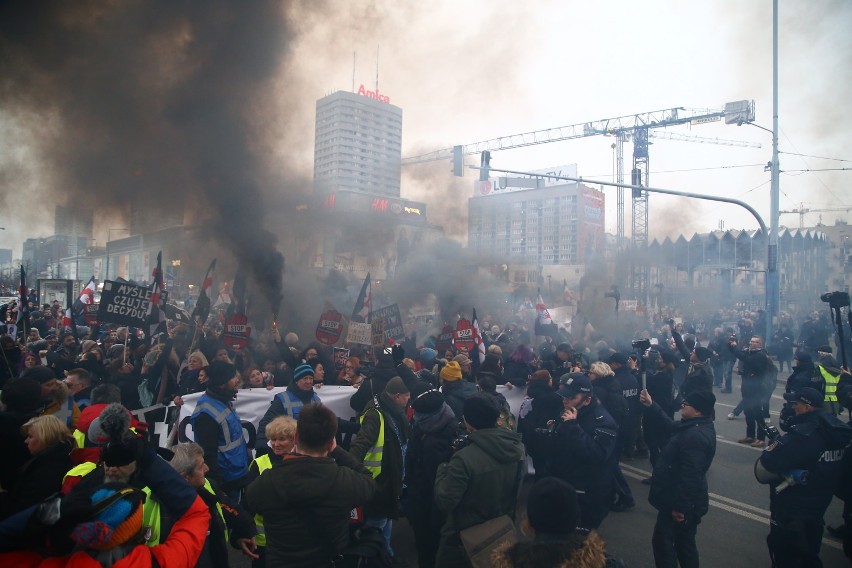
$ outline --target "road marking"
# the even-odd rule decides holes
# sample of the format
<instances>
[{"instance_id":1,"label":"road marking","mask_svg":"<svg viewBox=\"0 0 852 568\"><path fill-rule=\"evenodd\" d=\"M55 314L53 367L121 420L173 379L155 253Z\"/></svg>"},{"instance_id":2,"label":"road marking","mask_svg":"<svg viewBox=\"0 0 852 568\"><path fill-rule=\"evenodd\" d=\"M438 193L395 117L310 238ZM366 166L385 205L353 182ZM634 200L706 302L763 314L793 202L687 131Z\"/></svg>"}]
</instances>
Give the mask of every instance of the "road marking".
<instances>
[{"instance_id":1,"label":"road marking","mask_svg":"<svg viewBox=\"0 0 852 568\"><path fill-rule=\"evenodd\" d=\"M709 504L714 507L757 522L769 526L770 511L717 494L713 493L709 493ZM623 472L626 476L639 480L650 477L651 473L643 469L622 463L620 465ZM842 543L824 536L822 542L823 544L842 551Z\"/></svg>"}]
</instances>

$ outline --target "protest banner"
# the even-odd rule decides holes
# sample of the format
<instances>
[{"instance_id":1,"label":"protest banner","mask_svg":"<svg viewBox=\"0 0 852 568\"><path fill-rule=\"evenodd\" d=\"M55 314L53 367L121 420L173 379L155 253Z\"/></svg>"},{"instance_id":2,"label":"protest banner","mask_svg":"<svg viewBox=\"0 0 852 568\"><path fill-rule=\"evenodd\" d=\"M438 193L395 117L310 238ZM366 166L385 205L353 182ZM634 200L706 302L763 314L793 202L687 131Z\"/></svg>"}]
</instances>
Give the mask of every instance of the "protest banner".
<instances>
[{"instance_id":1,"label":"protest banner","mask_svg":"<svg viewBox=\"0 0 852 568\"><path fill-rule=\"evenodd\" d=\"M102 323L111 323L133 327L144 327L147 321L150 308L152 290L148 287L136 285L124 282L106 281L103 288L97 314L98 321Z\"/></svg>"},{"instance_id":2,"label":"protest banner","mask_svg":"<svg viewBox=\"0 0 852 568\"><path fill-rule=\"evenodd\" d=\"M271 391L263 388L240 389L234 403L234 408L241 421L249 448L253 449L259 423L268 409L273 398L277 394L284 391L284 387L277 387ZM329 385L315 390L323 404L329 408L340 418L349 421L357 421L358 414L349 407L350 397L358 390L351 386L333 386ZM185 442L193 439L192 427L190 423L190 418L203 392L182 396L183 403L178 416L178 442ZM515 388L509 389L501 385L496 389L506 397L513 414L517 417L526 389ZM169 425L164 422L149 423L149 431L153 432L154 442L164 448L167 443Z\"/></svg>"}]
</instances>

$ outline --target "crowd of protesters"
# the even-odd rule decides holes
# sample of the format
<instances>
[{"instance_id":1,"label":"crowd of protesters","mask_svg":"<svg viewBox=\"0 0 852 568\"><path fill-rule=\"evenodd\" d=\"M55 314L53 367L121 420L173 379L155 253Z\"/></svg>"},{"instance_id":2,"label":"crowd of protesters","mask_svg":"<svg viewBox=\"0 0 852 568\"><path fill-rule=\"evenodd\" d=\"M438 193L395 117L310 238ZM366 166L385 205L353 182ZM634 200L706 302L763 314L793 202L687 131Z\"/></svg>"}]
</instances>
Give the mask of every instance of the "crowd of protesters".
<instances>
[{"instance_id":1,"label":"crowd of protesters","mask_svg":"<svg viewBox=\"0 0 852 568\"><path fill-rule=\"evenodd\" d=\"M220 321L197 327L169 320L167 333L152 338L134 327L70 324L57 305L37 305L33 296L18 336L0 335L3 359L0 363L0 444L4 457L0 469L0 558L36 567L47 557L84 554L106 566L225 566L228 544L252 559L255 566L333 566L354 553L369 556L375 565L403 564L390 542L394 521L406 515L413 530L419 566L471 566L461 534L467 529L504 515L514 519L528 456L536 471L523 520L531 539L494 551L494 566L617 566L596 530L611 512L628 512L636 503L618 464L623 459L651 459L650 502L658 511L652 545L657 566L697 566L696 530L708 507L707 472L715 454L715 392L731 393L739 374L742 400L729 419L745 413L746 429L740 443L763 449L769 442L794 449L783 466L764 460L783 478L792 469L809 469L826 480L819 497L823 503L843 464L820 469L802 457L804 422L816 424L811 411L830 417L840 433L842 409L852 407L852 376L835 360L832 327L825 314L810 313L798 322L784 313L776 334L765 343L763 312L724 311L674 320L659 317L627 341L596 332L589 323L537 338L523 319L499 323L490 315L483 319L484 356L444 344L434 332L374 351L351 344L342 352L272 328L252 335L247 348L232 348L223 341ZM193 393L200 393L191 420L196 441L155 451L147 441L145 420L161 420L162 406L178 407ZM233 402L242 388L275 390L252 447L248 447ZM774 527L769 544L774 559L791 542L778 531L802 531L803 547L783 554L811 559L820 547L807 528ZM358 421L342 420L321 404L323 384L353 388L350 404ZM789 373L779 435L769 422L769 398L786 363ZM525 390L523 402L515 413L498 387ZM0 324L18 322L16 302L1 307ZM815 499L815 484L798 484L782 496L801 491L800 500ZM788 505L773 492L773 519L784 519ZM810 453L842 450L843 433ZM59 519L49 517L48 502L60 493ZM812 515L820 522L828 503ZM131 412L159 407L138 417Z\"/></svg>"}]
</instances>

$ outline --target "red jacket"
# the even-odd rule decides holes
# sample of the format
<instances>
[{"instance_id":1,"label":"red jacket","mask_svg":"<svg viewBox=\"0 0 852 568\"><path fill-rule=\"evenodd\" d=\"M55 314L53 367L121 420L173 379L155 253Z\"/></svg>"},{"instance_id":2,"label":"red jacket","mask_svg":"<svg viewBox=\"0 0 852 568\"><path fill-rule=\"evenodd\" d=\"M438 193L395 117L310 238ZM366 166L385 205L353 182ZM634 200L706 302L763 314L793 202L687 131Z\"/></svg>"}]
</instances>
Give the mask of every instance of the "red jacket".
<instances>
[{"instance_id":1,"label":"red jacket","mask_svg":"<svg viewBox=\"0 0 852 568\"><path fill-rule=\"evenodd\" d=\"M139 545L132 549L128 555L113 564L113 568L150 568L152 564L152 554L162 568L190 568L195 566L205 541L210 519L208 506L197 496L191 507L174 524L165 542L153 547ZM23 568L101 568L101 564L86 552L81 551L65 557L42 557L34 552L26 550L0 554L0 566L13 566Z\"/></svg>"}]
</instances>

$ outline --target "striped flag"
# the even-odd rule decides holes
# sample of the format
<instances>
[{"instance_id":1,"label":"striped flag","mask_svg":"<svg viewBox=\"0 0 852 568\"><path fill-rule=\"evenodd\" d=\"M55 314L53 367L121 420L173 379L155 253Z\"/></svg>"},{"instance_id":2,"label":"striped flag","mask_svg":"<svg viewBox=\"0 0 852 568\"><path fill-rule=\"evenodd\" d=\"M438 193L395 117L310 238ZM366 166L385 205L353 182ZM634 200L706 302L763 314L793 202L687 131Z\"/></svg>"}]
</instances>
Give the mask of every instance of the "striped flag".
<instances>
[{"instance_id":1,"label":"striped flag","mask_svg":"<svg viewBox=\"0 0 852 568\"><path fill-rule=\"evenodd\" d=\"M94 296L96 288L95 278L92 276L86 285L81 291L79 296L75 301L73 305L72 315L76 317L84 312L85 306L94 304Z\"/></svg>"},{"instance_id":2,"label":"striped flag","mask_svg":"<svg viewBox=\"0 0 852 568\"><path fill-rule=\"evenodd\" d=\"M472 324L474 331L475 350L479 357L472 357L472 363L480 363L484 362L486 351L475 308L474 307L472 314Z\"/></svg>"},{"instance_id":3,"label":"striped flag","mask_svg":"<svg viewBox=\"0 0 852 568\"><path fill-rule=\"evenodd\" d=\"M162 252L160 251L157 258L157 264L153 272L153 281L151 285L151 294L148 313L149 335L153 342L155 337L160 333L166 331L166 327L165 323L166 319L165 312L163 308L165 302L163 297L164 287L162 265Z\"/></svg>"}]
</instances>

